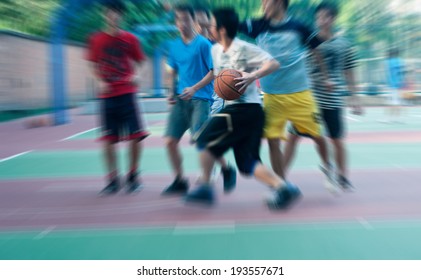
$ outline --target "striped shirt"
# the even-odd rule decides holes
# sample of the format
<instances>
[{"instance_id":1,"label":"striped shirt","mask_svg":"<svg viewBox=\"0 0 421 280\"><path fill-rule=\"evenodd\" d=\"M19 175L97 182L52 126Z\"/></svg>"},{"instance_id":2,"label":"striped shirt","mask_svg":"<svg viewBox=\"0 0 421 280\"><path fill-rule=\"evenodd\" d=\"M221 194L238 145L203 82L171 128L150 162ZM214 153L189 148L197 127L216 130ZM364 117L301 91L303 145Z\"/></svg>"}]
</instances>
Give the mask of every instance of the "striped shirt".
<instances>
[{"instance_id":1,"label":"striped shirt","mask_svg":"<svg viewBox=\"0 0 421 280\"><path fill-rule=\"evenodd\" d=\"M348 92L344 72L346 70L354 68L357 66L356 55L356 51L346 39L342 37L335 37L324 42L317 48L322 56L328 75L330 82L333 83L333 88L332 92L326 92L324 85L324 78L317 63L314 62L314 58L310 56L309 63L309 69L311 81L311 87L320 109L329 109L340 108L344 106L343 96L345 96Z\"/></svg>"}]
</instances>

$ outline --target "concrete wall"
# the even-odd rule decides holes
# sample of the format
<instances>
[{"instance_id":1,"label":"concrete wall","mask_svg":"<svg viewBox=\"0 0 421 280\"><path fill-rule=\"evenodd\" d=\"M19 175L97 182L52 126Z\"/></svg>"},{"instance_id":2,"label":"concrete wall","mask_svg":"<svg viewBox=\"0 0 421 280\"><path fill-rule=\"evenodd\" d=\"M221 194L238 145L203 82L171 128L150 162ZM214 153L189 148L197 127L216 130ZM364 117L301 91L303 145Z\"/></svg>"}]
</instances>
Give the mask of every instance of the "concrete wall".
<instances>
[{"instance_id":1,"label":"concrete wall","mask_svg":"<svg viewBox=\"0 0 421 280\"><path fill-rule=\"evenodd\" d=\"M17 110L43 108L47 108L51 107L51 86L49 68L50 45L44 39L6 31L0 31L0 110ZM87 61L84 59L85 47L81 44L67 44L65 47L65 60L67 79L68 102L70 106L78 105L95 97L95 84L90 75ZM141 75L141 87L143 92L151 93L153 86L153 70L152 61L147 60L142 68ZM168 79L162 66L162 79L163 83Z\"/></svg>"}]
</instances>

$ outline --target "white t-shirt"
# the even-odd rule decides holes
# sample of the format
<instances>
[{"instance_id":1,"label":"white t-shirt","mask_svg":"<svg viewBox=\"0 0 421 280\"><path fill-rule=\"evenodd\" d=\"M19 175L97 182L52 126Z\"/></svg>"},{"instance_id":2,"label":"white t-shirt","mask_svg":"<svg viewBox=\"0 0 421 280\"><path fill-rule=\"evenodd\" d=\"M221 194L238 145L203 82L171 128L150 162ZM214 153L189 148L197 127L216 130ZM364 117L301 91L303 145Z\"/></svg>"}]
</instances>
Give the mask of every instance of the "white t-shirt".
<instances>
[{"instance_id":1,"label":"white t-shirt","mask_svg":"<svg viewBox=\"0 0 421 280\"><path fill-rule=\"evenodd\" d=\"M269 54L258 47L242 40L235 38L228 50L225 53L221 44L215 44L212 48L212 56L215 76L224 69L233 69L244 72L250 73L256 70L266 61L273 59ZM225 105L244 103L256 103L261 104L261 99L256 84L254 82L248 86L244 94L238 99L230 101L225 101Z\"/></svg>"}]
</instances>

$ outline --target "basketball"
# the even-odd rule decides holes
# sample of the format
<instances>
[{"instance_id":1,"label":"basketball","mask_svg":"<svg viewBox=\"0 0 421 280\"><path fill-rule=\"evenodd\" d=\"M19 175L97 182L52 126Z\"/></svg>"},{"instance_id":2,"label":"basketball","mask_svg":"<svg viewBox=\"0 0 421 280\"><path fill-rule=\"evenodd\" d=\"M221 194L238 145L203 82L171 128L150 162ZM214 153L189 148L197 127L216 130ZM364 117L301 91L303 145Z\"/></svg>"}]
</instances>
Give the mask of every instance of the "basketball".
<instances>
[{"instance_id":1,"label":"basketball","mask_svg":"<svg viewBox=\"0 0 421 280\"><path fill-rule=\"evenodd\" d=\"M245 91L241 92L235 87L235 84L239 82L234 80L235 78L242 77L242 75L239 71L232 69L225 69L219 73L215 79L214 84L214 90L219 97L225 100L235 100L241 97L241 96L244 92Z\"/></svg>"}]
</instances>

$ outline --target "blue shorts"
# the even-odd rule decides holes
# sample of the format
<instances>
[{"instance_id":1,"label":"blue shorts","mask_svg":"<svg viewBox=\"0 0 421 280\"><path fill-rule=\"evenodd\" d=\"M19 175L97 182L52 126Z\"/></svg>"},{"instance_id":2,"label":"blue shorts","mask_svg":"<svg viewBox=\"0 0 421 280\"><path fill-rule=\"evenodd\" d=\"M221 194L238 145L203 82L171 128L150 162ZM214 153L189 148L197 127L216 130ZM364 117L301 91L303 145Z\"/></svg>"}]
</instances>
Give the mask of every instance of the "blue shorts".
<instances>
[{"instance_id":1,"label":"blue shorts","mask_svg":"<svg viewBox=\"0 0 421 280\"><path fill-rule=\"evenodd\" d=\"M189 129L192 136L202 127L202 125L208 120L210 113L210 101L208 100L199 99L183 100L176 96L176 104L172 105L167 124L165 135L166 137L170 137L176 139L181 139L185 132Z\"/></svg>"}]
</instances>

